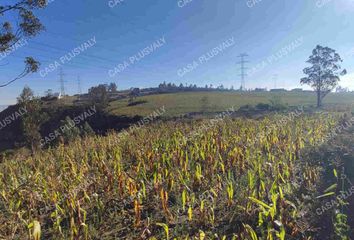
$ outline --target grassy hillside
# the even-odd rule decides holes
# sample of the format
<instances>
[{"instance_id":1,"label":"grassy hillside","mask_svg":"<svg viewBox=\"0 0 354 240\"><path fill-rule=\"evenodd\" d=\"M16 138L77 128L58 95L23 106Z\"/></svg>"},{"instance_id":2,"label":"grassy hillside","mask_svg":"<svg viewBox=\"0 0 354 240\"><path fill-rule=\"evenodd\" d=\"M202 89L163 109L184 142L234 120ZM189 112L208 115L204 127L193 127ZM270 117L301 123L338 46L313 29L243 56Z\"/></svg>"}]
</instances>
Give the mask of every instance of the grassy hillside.
<instances>
[{"instance_id":1,"label":"grassy hillside","mask_svg":"<svg viewBox=\"0 0 354 240\"><path fill-rule=\"evenodd\" d=\"M145 116L150 114L155 110L165 105L166 113L165 117L171 117L192 112L200 112L204 109L202 101L203 97L207 97L207 103L205 110L209 112L221 112L235 105L236 109L247 104L251 105L255 105L259 103L270 103L271 100L278 99L284 104L291 106L306 105L316 105L316 98L315 93L307 92L294 93L296 92L276 93L264 92L260 93L250 92L251 93L228 92L182 92L184 93L161 94L145 96L137 98L136 101L141 101L142 103L135 106L128 106L128 99L125 99L112 102L108 108L109 112L115 115L123 115L132 116L136 115ZM331 94L326 97L323 104L330 105L336 105L341 106L354 104L354 94L350 93L345 93L341 94Z\"/></svg>"},{"instance_id":2,"label":"grassy hillside","mask_svg":"<svg viewBox=\"0 0 354 240\"><path fill-rule=\"evenodd\" d=\"M238 92L220 91L218 92L185 92L165 94L159 94L143 96L135 99L134 104L129 106L128 98L111 102L105 111L99 113L88 119L88 123L97 133L104 134L107 130L112 129L120 130L138 122L141 118L153 116L158 112L163 113L160 118L165 119L191 113L204 113L203 114L192 115L196 118L214 117L216 113L227 111L233 106L236 111L240 107L247 105L256 105L260 103L269 104L274 100L281 104L290 106L307 105L315 105L316 101L315 93L307 92L296 93L292 92L279 93L261 92L263 93L247 92L242 93ZM41 132L42 136L46 136L58 128L62 120L68 116L73 118L85 112L85 108L91 107L91 103L83 101L78 104L76 102L77 98L75 96L66 98L58 101L52 101L44 102L42 111L44 115L50 117L41 125ZM0 152L8 149L12 149L24 145L24 137L22 131L20 119L5 128L1 129L0 140L1 143ZM346 94L332 94L325 98L325 106L337 106L343 109L354 104L354 94L348 93ZM255 116L263 113L267 111L257 111L249 110L246 112L238 112L234 116ZM16 107L15 105L0 113L0 120L4 119L15 111ZM161 110L164 105L164 111Z\"/></svg>"}]
</instances>

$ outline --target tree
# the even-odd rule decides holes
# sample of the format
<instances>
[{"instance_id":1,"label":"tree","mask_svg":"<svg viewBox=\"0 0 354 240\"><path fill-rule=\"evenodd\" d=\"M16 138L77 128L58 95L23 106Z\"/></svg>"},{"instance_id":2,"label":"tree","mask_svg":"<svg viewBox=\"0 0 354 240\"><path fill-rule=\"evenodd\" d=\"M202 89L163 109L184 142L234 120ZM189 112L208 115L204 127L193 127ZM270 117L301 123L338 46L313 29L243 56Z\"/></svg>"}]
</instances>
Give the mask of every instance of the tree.
<instances>
[{"instance_id":1,"label":"tree","mask_svg":"<svg viewBox=\"0 0 354 240\"><path fill-rule=\"evenodd\" d=\"M165 80L164 82L159 84L159 88L161 89L165 89L167 86Z\"/></svg>"},{"instance_id":2,"label":"tree","mask_svg":"<svg viewBox=\"0 0 354 240\"><path fill-rule=\"evenodd\" d=\"M116 83L112 83L114 82L110 83L108 87L108 91L112 93L116 93L118 88L117 87Z\"/></svg>"},{"instance_id":3,"label":"tree","mask_svg":"<svg viewBox=\"0 0 354 240\"><path fill-rule=\"evenodd\" d=\"M129 94L129 101L131 104L134 100L135 99L140 95L140 89L138 88L131 88L131 90Z\"/></svg>"},{"instance_id":4,"label":"tree","mask_svg":"<svg viewBox=\"0 0 354 240\"><path fill-rule=\"evenodd\" d=\"M91 103L99 106L100 107L106 107L108 104L108 86L104 84L103 84L98 85L98 86L90 88L88 92Z\"/></svg>"},{"instance_id":5,"label":"tree","mask_svg":"<svg viewBox=\"0 0 354 240\"><path fill-rule=\"evenodd\" d=\"M87 136L91 136L95 134L94 130L92 128L88 123L89 122L85 122L85 123L82 127L82 134L84 137Z\"/></svg>"},{"instance_id":6,"label":"tree","mask_svg":"<svg viewBox=\"0 0 354 240\"><path fill-rule=\"evenodd\" d=\"M31 148L33 153L38 147L41 138L40 129L41 124L45 121L47 116L41 113L41 103L39 99L34 96L33 92L27 85L17 99L19 106L25 108L28 113L22 117L22 127L24 134L26 142Z\"/></svg>"},{"instance_id":7,"label":"tree","mask_svg":"<svg viewBox=\"0 0 354 240\"><path fill-rule=\"evenodd\" d=\"M217 87L217 89L224 90L224 85L222 83L221 85Z\"/></svg>"},{"instance_id":8,"label":"tree","mask_svg":"<svg viewBox=\"0 0 354 240\"><path fill-rule=\"evenodd\" d=\"M34 99L34 94L32 90L33 89L31 89L27 86L26 85L17 99L18 103L24 105L28 103L29 102Z\"/></svg>"},{"instance_id":9,"label":"tree","mask_svg":"<svg viewBox=\"0 0 354 240\"><path fill-rule=\"evenodd\" d=\"M61 126L68 126L65 131L63 131L61 140L65 142L62 143L67 143L72 141L79 137L81 132L79 128L78 128L73 120L68 116L66 116L65 120L62 120L61 122Z\"/></svg>"},{"instance_id":10,"label":"tree","mask_svg":"<svg viewBox=\"0 0 354 240\"><path fill-rule=\"evenodd\" d=\"M30 38L34 37L41 32L44 28L39 19L34 15L33 11L39 9L44 8L47 4L47 0L22 0L10 5L0 5L0 16L6 18L6 14L11 13L11 18L7 18L13 20L5 20L1 23L0 30L0 53L5 52L12 48L16 43L22 39L26 38ZM39 63L31 57L26 57L25 61L25 67L22 73L21 72L18 76L4 84L0 85L0 88L7 86L17 80L22 78L31 73L38 71ZM16 17L12 14L15 13Z\"/></svg>"},{"instance_id":11,"label":"tree","mask_svg":"<svg viewBox=\"0 0 354 240\"><path fill-rule=\"evenodd\" d=\"M49 90L45 91L45 97L48 98L52 98L53 96L53 90L51 89L47 89Z\"/></svg>"},{"instance_id":12,"label":"tree","mask_svg":"<svg viewBox=\"0 0 354 240\"><path fill-rule=\"evenodd\" d=\"M341 71L341 66L338 64L343 61L338 53L334 50L328 47L323 47L318 44L312 52L312 54L306 62L313 66L308 67L303 70L304 74L309 75L301 79L301 84L305 84L309 85L316 91L317 95L317 107L319 108L322 104L323 98L335 88L340 80L339 77L344 75L347 73L345 69Z\"/></svg>"}]
</instances>

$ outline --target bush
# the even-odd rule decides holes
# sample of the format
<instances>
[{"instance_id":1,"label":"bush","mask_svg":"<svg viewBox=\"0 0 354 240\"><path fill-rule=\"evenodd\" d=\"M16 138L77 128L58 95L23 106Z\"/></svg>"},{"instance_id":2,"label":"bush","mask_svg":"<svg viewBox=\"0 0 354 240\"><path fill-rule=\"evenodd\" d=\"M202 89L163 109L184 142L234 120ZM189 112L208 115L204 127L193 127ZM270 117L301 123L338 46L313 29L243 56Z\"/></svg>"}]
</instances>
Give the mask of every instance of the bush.
<instances>
[{"instance_id":1,"label":"bush","mask_svg":"<svg viewBox=\"0 0 354 240\"><path fill-rule=\"evenodd\" d=\"M268 104L262 103L260 103L256 105L256 108L257 110L266 111L272 110L272 106Z\"/></svg>"},{"instance_id":2,"label":"bush","mask_svg":"<svg viewBox=\"0 0 354 240\"><path fill-rule=\"evenodd\" d=\"M239 109L239 111L246 112L250 111L254 111L255 109L255 107L251 105L247 104L248 105L241 106Z\"/></svg>"}]
</instances>

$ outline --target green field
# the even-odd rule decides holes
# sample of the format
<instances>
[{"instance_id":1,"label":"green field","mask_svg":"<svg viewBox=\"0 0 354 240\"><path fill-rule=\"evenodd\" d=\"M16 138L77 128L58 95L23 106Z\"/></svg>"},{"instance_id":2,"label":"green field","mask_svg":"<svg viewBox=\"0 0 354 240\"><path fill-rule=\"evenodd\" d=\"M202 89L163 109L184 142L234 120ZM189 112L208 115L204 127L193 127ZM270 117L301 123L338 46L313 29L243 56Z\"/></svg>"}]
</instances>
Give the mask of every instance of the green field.
<instances>
[{"instance_id":1,"label":"green field","mask_svg":"<svg viewBox=\"0 0 354 240\"><path fill-rule=\"evenodd\" d=\"M134 101L144 101L144 103L134 106L128 106L128 99L125 99L112 102L108 108L109 112L115 115L122 115L133 116L137 115L141 116L145 116L150 114L157 109L165 105L166 113L165 117L172 117L181 115L192 112L199 112L203 111L202 97L207 97L208 101L207 107L204 109L208 112L221 112L233 106L237 109L238 108L245 105L256 105L259 103L270 103L272 99L278 98L284 104L290 106L305 106L316 105L316 97L315 93L309 92L291 92L279 93L261 92L263 93L247 92L243 93L237 92L185 92L181 93L161 94L139 97ZM332 93L324 99L324 106L350 106L354 104L354 93L346 93L336 94Z\"/></svg>"}]
</instances>

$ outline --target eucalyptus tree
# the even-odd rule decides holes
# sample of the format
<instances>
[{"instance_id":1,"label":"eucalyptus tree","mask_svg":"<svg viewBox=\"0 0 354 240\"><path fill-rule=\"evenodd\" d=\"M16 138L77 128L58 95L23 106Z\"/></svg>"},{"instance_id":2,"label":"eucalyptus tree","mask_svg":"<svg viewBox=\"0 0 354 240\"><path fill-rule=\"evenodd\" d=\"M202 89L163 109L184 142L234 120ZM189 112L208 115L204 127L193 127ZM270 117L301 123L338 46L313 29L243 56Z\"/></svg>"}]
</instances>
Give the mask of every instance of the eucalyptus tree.
<instances>
[{"instance_id":1,"label":"eucalyptus tree","mask_svg":"<svg viewBox=\"0 0 354 240\"><path fill-rule=\"evenodd\" d=\"M47 3L47 0L17 0L11 4L5 5L0 3L0 53L5 53L11 51L19 41L37 36L40 32L44 30L44 27L38 18L35 16L34 11L46 7ZM31 73L38 71L39 63L34 58L29 56L24 59L25 66L22 72L16 77L11 80L9 80L5 83L0 85L0 88L5 87L19 79L20 79Z\"/></svg>"},{"instance_id":2,"label":"eucalyptus tree","mask_svg":"<svg viewBox=\"0 0 354 240\"><path fill-rule=\"evenodd\" d=\"M302 71L308 76L301 79L301 84L305 84L309 85L316 91L317 95L317 107L321 107L323 98L335 88L340 80L340 76L346 75L347 71L342 69L340 65L343 61L339 54L335 50L328 47L323 47L318 44L312 52L312 54L306 62L312 65L312 66L306 68Z\"/></svg>"}]
</instances>

